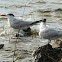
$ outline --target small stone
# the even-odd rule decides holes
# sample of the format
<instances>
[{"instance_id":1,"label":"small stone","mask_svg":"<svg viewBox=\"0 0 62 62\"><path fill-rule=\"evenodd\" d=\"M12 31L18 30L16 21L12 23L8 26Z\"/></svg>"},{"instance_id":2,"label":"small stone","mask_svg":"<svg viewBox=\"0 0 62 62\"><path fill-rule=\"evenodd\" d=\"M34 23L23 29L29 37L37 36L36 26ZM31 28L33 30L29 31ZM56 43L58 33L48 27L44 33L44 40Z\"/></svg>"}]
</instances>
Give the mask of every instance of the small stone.
<instances>
[{"instance_id":1,"label":"small stone","mask_svg":"<svg viewBox=\"0 0 62 62\"><path fill-rule=\"evenodd\" d=\"M0 44L0 49L2 49L4 45L5 44Z\"/></svg>"}]
</instances>

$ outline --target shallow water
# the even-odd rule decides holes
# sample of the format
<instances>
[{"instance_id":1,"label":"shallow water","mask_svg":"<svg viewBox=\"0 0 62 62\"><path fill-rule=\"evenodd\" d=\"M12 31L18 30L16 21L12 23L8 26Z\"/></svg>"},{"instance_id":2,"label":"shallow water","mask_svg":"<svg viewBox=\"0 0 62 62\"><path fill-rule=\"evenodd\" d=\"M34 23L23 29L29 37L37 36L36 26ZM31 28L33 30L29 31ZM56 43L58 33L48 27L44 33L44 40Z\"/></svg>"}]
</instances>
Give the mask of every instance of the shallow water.
<instances>
[{"instance_id":1,"label":"shallow water","mask_svg":"<svg viewBox=\"0 0 62 62\"><path fill-rule=\"evenodd\" d=\"M11 13L15 14L16 17L20 17L24 19L29 21L30 19L30 21L33 20L38 20L46 18L47 20L47 25L50 25L51 28L54 28L58 30L62 30L62 1L60 0L28 0L30 1L26 0L14 0L16 1L12 0L0 0L0 14L6 14ZM47 40L40 39L38 36L33 38L32 40L32 37L22 37L21 39L11 38L13 36L12 33L8 32L12 30L12 28L8 27L7 21L8 22L6 18L4 17L0 17L0 34L3 33L0 37L0 44L4 44L5 45L3 49L0 50L0 54L1 52L0 57L1 58L3 59L0 59L0 61L4 62L2 61L7 61L12 62L13 54L13 52L11 52L15 49L15 44L17 39L18 41L18 43L16 45L17 45L17 49L15 58L20 57L16 62L21 62L19 61L24 62L32 62L32 55L33 51L37 49L39 47L44 45L48 43ZM37 24L37 28L36 26L30 27L33 29L38 31L39 30L39 26Z\"/></svg>"},{"instance_id":2,"label":"shallow water","mask_svg":"<svg viewBox=\"0 0 62 62\"><path fill-rule=\"evenodd\" d=\"M48 9L53 10L59 8L61 8L62 6L61 4L62 2L61 0L54 0L56 1L52 0L53 1L47 0L28 0L30 1L26 0L22 1L24 0L14 0L16 1L12 0L0 0L0 14L14 13L16 16L22 16L32 14L32 11L34 14L34 11L45 9L46 10L50 10Z\"/></svg>"}]
</instances>

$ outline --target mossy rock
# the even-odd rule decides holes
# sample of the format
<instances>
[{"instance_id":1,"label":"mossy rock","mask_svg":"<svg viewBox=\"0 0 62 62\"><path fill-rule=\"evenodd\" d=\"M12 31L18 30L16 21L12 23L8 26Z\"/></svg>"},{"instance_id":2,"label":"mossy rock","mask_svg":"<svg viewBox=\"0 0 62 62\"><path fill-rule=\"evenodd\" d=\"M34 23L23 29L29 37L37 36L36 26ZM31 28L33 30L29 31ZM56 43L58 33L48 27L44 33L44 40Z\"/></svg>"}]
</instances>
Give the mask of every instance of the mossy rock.
<instances>
[{"instance_id":1,"label":"mossy rock","mask_svg":"<svg viewBox=\"0 0 62 62\"><path fill-rule=\"evenodd\" d=\"M34 55L34 62L60 62L60 61L62 57L62 50L58 48L52 48L52 46L48 44L49 45L42 46L44 47L40 47L34 52L33 57Z\"/></svg>"}]
</instances>

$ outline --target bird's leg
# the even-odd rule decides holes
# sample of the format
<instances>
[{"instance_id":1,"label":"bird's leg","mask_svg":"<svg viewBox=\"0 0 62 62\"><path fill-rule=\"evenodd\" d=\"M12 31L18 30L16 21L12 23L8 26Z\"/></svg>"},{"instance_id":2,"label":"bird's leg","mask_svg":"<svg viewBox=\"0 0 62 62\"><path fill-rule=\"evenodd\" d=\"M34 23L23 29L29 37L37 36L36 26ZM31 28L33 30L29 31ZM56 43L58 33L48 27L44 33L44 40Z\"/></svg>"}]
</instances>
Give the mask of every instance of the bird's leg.
<instances>
[{"instance_id":1,"label":"bird's leg","mask_svg":"<svg viewBox=\"0 0 62 62\"><path fill-rule=\"evenodd\" d=\"M17 34L16 32L16 34L17 39L20 35L19 34L19 30Z\"/></svg>"},{"instance_id":2,"label":"bird's leg","mask_svg":"<svg viewBox=\"0 0 62 62\"><path fill-rule=\"evenodd\" d=\"M20 26L19 25L18 33L16 33L16 36L17 38L21 36L19 34L20 30Z\"/></svg>"},{"instance_id":3,"label":"bird's leg","mask_svg":"<svg viewBox=\"0 0 62 62\"><path fill-rule=\"evenodd\" d=\"M19 37L20 37L19 33L20 31L20 27L19 25L18 36Z\"/></svg>"}]
</instances>

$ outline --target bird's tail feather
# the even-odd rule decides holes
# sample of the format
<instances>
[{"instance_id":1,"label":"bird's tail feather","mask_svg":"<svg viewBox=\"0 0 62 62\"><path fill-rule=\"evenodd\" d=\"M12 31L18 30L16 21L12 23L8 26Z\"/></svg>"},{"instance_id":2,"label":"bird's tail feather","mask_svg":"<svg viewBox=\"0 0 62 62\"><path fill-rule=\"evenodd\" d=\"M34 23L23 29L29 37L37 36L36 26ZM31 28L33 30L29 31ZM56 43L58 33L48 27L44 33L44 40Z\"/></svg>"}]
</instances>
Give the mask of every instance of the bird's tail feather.
<instances>
[{"instance_id":1,"label":"bird's tail feather","mask_svg":"<svg viewBox=\"0 0 62 62\"><path fill-rule=\"evenodd\" d=\"M43 20L38 20L40 21L36 21L30 24L30 25L34 25L41 22Z\"/></svg>"}]
</instances>

